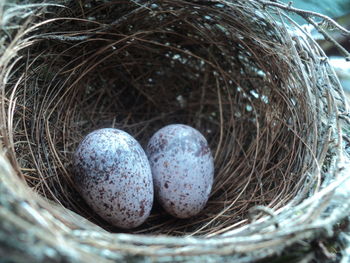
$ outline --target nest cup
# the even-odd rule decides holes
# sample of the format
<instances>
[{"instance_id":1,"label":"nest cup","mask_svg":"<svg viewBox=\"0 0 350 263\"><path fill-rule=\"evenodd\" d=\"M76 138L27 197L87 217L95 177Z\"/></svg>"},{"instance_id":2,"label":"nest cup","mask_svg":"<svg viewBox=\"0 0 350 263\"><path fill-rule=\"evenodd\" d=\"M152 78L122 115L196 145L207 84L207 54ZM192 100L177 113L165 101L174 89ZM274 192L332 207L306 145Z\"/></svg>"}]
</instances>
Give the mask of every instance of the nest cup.
<instances>
[{"instance_id":1,"label":"nest cup","mask_svg":"<svg viewBox=\"0 0 350 263\"><path fill-rule=\"evenodd\" d=\"M238 262L264 258L299 240L313 238L321 233L330 236L333 225L341 220L349 206L347 194L335 210L333 202L335 191L344 179L347 142L343 133L348 127L344 94L322 51L315 42L279 9L269 8L260 1L171 1L57 1L46 6L27 5L36 15L28 18L6 16L14 7L4 5L4 25L9 26L9 34L2 33L4 47L1 51L1 86L2 158L1 191L3 208L37 230L33 235L60 255L73 259L94 258L100 260L118 259L123 260L130 255L152 256L160 260L166 256L178 256L185 260L194 255L221 256L229 254ZM156 204L145 224L124 234L98 217L76 192L73 182L72 156L78 144L86 134L98 128L113 127L127 131L144 146L155 131L172 123L184 123L197 129L208 139L215 161L215 176L213 189L207 205L198 216L183 220L170 217ZM40 251L30 257L36 260L45 252ZM22 242L30 246L30 239Z\"/></svg>"}]
</instances>

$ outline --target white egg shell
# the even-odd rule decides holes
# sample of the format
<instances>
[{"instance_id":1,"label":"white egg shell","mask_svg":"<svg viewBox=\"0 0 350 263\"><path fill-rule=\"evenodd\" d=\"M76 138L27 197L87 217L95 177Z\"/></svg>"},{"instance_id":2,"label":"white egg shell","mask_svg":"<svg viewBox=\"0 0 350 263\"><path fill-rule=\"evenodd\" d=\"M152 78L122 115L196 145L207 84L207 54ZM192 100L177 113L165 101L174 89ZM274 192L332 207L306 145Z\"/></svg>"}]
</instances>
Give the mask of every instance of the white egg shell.
<instances>
[{"instance_id":1,"label":"white egg shell","mask_svg":"<svg viewBox=\"0 0 350 263\"><path fill-rule=\"evenodd\" d=\"M209 197L213 183L214 169L214 164L211 152L207 142L203 135L197 130L189 126L180 124L173 124L165 127L156 132L149 141L146 152L149 158L152 171L155 193L156 197L165 210L172 215L179 218L187 218L198 214L204 207Z\"/></svg>"},{"instance_id":2,"label":"white egg shell","mask_svg":"<svg viewBox=\"0 0 350 263\"><path fill-rule=\"evenodd\" d=\"M74 156L75 182L78 190L82 196L95 212L107 221L116 226L127 229L139 226L146 220L150 213L153 203L153 184L150 166L146 155L139 143L131 136L127 133L117 129L108 128L97 130L87 135L79 145Z\"/></svg>"}]
</instances>

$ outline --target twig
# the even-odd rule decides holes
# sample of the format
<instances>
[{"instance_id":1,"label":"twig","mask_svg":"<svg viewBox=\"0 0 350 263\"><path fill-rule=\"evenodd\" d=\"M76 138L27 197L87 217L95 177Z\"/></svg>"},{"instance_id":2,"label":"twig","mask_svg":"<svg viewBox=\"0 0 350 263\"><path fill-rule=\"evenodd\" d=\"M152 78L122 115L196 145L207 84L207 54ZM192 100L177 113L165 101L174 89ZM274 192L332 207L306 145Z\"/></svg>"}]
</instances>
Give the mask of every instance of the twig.
<instances>
[{"instance_id":1,"label":"twig","mask_svg":"<svg viewBox=\"0 0 350 263\"><path fill-rule=\"evenodd\" d=\"M88 39L92 37L90 36L85 35L79 36L75 36L57 35L40 35L35 38L39 39L52 40L56 40L60 41L67 42L83 41Z\"/></svg>"},{"instance_id":2,"label":"twig","mask_svg":"<svg viewBox=\"0 0 350 263\"><path fill-rule=\"evenodd\" d=\"M344 34L350 34L350 31L340 25L335 21L329 17L319 13L311 11L308 11L292 7L292 1L287 4L280 3L277 1L267 1L259 0L265 6L272 6L297 14L309 23L313 25L320 34L322 34L325 39L333 44L344 57L345 57L346 61L350 61L350 53L342 46L329 34L320 26L325 22L332 25L336 28L340 30ZM318 17L324 20L320 23L316 23L311 17Z\"/></svg>"},{"instance_id":3,"label":"twig","mask_svg":"<svg viewBox=\"0 0 350 263\"><path fill-rule=\"evenodd\" d=\"M346 61L350 61L350 53L342 46L329 34L316 23L309 17L303 17L302 15L302 17L316 28L320 34L322 34L325 39L333 44L344 57L345 57Z\"/></svg>"},{"instance_id":4,"label":"twig","mask_svg":"<svg viewBox=\"0 0 350 263\"><path fill-rule=\"evenodd\" d=\"M266 6L272 6L277 7L284 10L295 13L307 20L306 18L314 17L318 17L337 28L345 34L350 34L350 31L345 28L329 17L325 15L316 12L299 9L291 6L291 2L288 4L284 4L273 1L267 1L259 0L259 2Z\"/></svg>"}]
</instances>

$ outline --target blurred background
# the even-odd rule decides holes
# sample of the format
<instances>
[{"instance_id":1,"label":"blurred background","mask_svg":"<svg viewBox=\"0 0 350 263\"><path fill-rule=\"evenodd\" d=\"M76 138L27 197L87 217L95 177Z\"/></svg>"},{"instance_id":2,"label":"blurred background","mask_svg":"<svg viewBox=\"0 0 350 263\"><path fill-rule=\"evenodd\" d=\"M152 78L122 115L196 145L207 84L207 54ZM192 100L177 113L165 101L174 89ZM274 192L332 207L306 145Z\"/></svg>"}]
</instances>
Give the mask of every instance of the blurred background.
<instances>
[{"instance_id":1,"label":"blurred background","mask_svg":"<svg viewBox=\"0 0 350 263\"><path fill-rule=\"evenodd\" d=\"M350 30L350 0L292 0L292 6L298 8L318 12L328 16L332 18L344 27ZM324 40L323 37L310 27L311 33L325 51L329 58L330 64L334 67L336 72L350 101L350 62L346 61L332 44ZM338 42L350 52L350 35L346 36L342 34L337 30L328 31ZM306 25L306 21L298 16L294 16L293 19L302 25ZM288 3L291 1L283 0L281 2Z\"/></svg>"}]
</instances>

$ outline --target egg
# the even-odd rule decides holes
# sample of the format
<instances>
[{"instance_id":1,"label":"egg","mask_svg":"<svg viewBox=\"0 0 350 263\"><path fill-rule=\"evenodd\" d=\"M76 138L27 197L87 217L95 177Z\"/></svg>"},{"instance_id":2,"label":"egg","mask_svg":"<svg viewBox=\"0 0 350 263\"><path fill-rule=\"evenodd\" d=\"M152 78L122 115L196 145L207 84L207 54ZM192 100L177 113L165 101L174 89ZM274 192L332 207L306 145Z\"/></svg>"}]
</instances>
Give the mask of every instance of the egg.
<instances>
[{"instance_id":1,"label":"egg","mask_svg":"<svg viewBox=\"0 0 350 263\"><path fill-rule=\"evenodd\" d=\"M197 130L189 126L180 124L173 124L164 127L155 133L151 138L148 143L146 151L150 162L153 178L155 195L159 202L166 211L172 215L179 218L189 218L199 213L205 206L209 197L212 188L214 173L214 164L211 152L205 137Z\"/></svg>"},{"instance_id":2,"label":"egg","mask_svg":"<svg viewBox=\"0 0 350 263\"><path fill-rule=\"evenodd\" d=\"M77 148L74 157L74 163L75 175L74 179L77 189L90 207L101 217L110 223L118 227L128 229L136 227L140 225L146 220L150 213L153 203L153 198L154 194L151 170L146 154L140 145L132 136L125 132L117 129L109 128L94 131L86 136L81 142Z\"/></svg>"}]
</instances>

